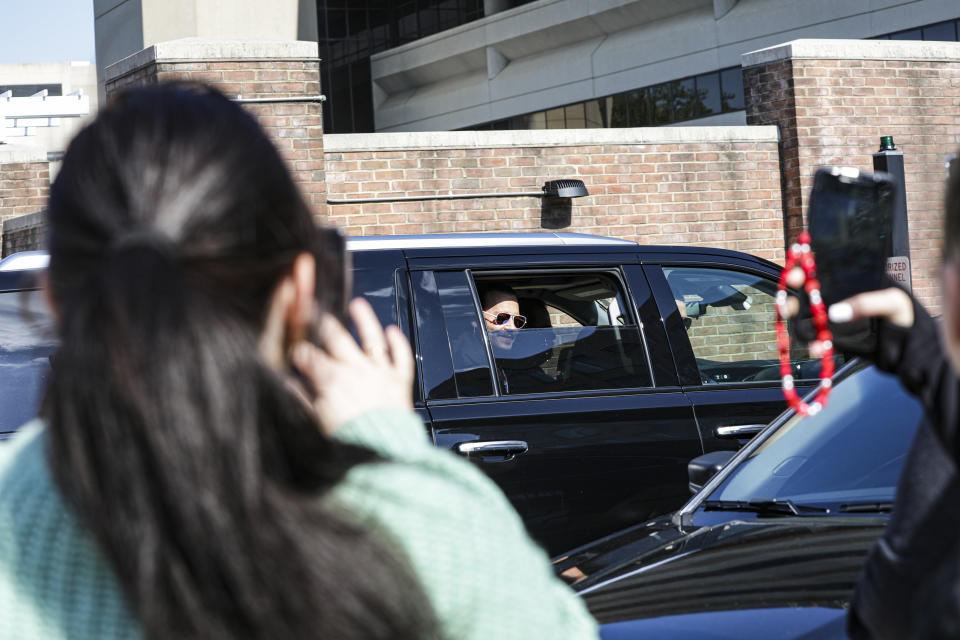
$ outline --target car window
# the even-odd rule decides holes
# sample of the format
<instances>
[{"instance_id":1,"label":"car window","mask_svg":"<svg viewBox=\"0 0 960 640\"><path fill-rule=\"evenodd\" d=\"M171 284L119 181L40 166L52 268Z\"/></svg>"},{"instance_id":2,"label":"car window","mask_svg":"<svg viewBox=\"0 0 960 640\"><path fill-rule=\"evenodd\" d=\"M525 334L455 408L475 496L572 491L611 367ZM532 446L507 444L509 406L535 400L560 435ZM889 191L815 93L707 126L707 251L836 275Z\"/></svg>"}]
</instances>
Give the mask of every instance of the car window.
<instances>
[{"instance_id":1,"label":"car window","mask_svg":"<svg viewBox=\"0 0 960 640\"><path fill-rule=\"evenodd\" d=\"M23 424L36 416L49 372L49 358L54 352L57 344L51 320L42 301L42 294L38 291L0 293L0 434L13 431Z\"/></svg>"},{"instance_id":2,"label":"car window","mask_svg":"<svg viewBox=\"0 0 960 640\"><path fill-rule=\"evenodd\" d=\"M466 273L462 271L448 272L439 271L434 274L443 313L443 318L449 342L455 374L454 378L458 397L488 396L493 394L493 385L488 352L484 340L483 325L478 315L473 291Z\"/></svg>"},{"instance_id":3,"label":"car window","mask_svg":"<svg viewBox=\"0 0 960 640\"><path fill-rule=\"evenodd\" d=\"M663 271L682 317L703 383L768 382L780 380L780 369L776 329L775 282L759 275L727 269L688 267L665 267ZM806 345L792 343L790 356L795 379L813 379L819 377L820 361L809 357Z\"/></svg>"},{"instance_id":4,"label":"car window","mask_svg":"<svg viewBox=\"0 0 960 640\"><path fill-rule=\"evenodd\" d=\"M540 275L517 275L477 274L475 280L480 314L476 320L483 320L484 306L488 304L492 290L508 291L525 323L521 329L512 321L505 327L491 326L492 318L480 324L494 360L494 369L500 394L509 395L561 391L579 391L647 387L652 383L640 330L627 305L623 287L615 273L595 271L555 273ZM460 357L454 348L454 360Z\"/></svg>"}]
</instances>

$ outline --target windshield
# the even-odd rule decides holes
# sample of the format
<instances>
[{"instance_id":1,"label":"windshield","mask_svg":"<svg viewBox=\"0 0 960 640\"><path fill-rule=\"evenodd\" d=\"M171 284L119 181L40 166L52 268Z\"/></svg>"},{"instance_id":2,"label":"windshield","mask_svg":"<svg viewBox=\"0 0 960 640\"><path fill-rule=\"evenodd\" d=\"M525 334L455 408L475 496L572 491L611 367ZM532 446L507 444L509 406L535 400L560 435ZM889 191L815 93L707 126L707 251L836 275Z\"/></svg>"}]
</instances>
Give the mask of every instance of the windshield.
<instances>
[{"instance_id":1,"label":"windshield","mask_svg":"<svg viewBox=\"0 0 960 640\"><path fill-rule=\"evenodd\" d=\"M850 375L836 386L825 409L816 416L804 418L794 416L764 442L732 472L707 499L730 501L772 498L831 508L843 504L892 501L901 469L922 414L920 403L905 391L896 378L868 366Z\"/></svg>"}]
</instances>

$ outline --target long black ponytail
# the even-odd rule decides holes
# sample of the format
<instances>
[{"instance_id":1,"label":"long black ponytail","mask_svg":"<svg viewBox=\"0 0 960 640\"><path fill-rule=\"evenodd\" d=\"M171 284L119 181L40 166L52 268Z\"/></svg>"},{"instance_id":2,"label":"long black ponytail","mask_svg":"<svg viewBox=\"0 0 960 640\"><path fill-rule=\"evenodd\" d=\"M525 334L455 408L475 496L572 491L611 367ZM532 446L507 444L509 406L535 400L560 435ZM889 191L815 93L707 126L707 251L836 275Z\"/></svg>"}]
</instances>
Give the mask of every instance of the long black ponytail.
<instances>
[{"instance_id":1,"label":"long black ponytail","mask_svg":"<svg viewBox=\"0 0 960 640\"><path fill-rule=\"evenodd\" d=\"M433 618L417 579L380 533L361 527L323 496L354 464L373 459L371 452L323 437L314 416L295 399L280 375L261 362L257 343L273 289L301 252L312 250L313 220L276 150L250 115L210 88L188 85L158 85L132 90L114 100L72 141L52 189L49 205L50 284L61 340L42 410L48 424L49 455L58 486L104 550L148 638L418 638L431 635Z\"/></svg>"}]
</instances>

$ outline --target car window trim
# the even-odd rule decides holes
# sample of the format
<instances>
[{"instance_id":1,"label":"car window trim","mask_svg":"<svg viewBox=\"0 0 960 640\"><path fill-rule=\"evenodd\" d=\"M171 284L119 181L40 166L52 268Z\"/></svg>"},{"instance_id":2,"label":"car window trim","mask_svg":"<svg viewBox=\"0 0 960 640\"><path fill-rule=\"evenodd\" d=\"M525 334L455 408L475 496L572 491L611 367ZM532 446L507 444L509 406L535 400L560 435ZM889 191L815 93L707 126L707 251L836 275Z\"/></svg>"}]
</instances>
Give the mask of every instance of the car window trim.
<instances>
[{"instance_id":1,"label":"car window trim","mask_svg":"<svg viewBox=\"0 0 960 640\"><path fill-rule=\"evenodd\" d=\"M496 361L483 318L482 306L473 276L472 268L463 269L474 305L474 308L479 325L483 328L482 337L488 360L488 367L491 378L493 391L493 396L478 396L481 397L503 397L500 388L500 384L496 369ZM451 337L448 334L447 338L449 342ZM459 396L459 387L458 390L458 399L462 399Z\"/></svg>"},{"instance_id":2,"label":"car window trim","mask_svg":"<svg viewBox=\"0 0 960 640\"><path fill-rule=\"evenodd\" d=\"M425 407L425 393L423 377L423 366L420 358L415 356L420 353L420 343L419 332L415 329L416 321L413 308L413 284L411 280L410 270L404 265L404 267L397 266L394 273L395 287L395 303L397 307L397 314L398 326L407 338L414 353L415 374L414 379L414 407Z\"/></svg>"},{"instance_id":3,"label":"car window trim","mask_svg":"<svg viewBox=\"0 0 960 640\"><path fill-rule=\"evenodd\" d=\"M640 307L637 302L637 297L631 285L632 278L624 271L622 264L618 270L622 280L630 305L633 309L636 316L650 376L652 388L658 388L659 386L647 335L646 326ZM638 276L642 278L650 298L653 298L654 305L656 305L656 301L642 266L631 264L630 267L636 267L639 271ZM674 362L674 372L676 369L673 355L671 351L671 362Z\"/></svg>"},{"instance_id":4,"label":"car window trim","mask_svg":"<svg viewBox=\"0 0 960 640\"><path fill-rule=\"evenodd\" d=\"M434 389L427 384L428 375L427 371L428 367L435 373L441 366L454 382L454 390L457 390L455 379L455 370L450 352L448 334L437 287L434 269L408 268L408 276L411 287L411 328L417 338L417 351L414 357L419 360L421 375L420 385L422 390L421 396L426 405L439 398L429 398L430 394ZM445 343L447 357L427 363L423 363L424 345L438 340ZM424 331L420 321L420 312L425 305L432 305L439 319L439 323L431 327L441 338ZM415 282L414 275L428 277L432 282L433 290L424 289Z\"/></svg>"},{"instance_id":5,"label":"car window trim","mask_svg":"<svg viewBox=\"0 0 960 640\"><path fill-rule=\"evenodd\" d=\"M680 387L666 387L636 387L624 389L606 389L538 392L532 393L520 393L496 396L492 395L455 398L431 399L428 406L446 406L464 404L472 404L478 401L486 403L497 400L502 401L534 401L586 397L595 398L602 397L648 395L683 393Z\"/></svg>"}]
</instances>

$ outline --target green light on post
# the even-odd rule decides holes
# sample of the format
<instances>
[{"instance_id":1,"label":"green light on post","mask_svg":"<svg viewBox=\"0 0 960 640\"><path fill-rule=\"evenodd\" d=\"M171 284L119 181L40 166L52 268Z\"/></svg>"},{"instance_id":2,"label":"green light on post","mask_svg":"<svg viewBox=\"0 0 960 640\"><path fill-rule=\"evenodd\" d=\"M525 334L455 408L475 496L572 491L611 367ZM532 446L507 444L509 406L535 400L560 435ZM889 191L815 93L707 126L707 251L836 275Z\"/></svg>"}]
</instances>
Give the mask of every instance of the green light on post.
<instances>
[{"instance_id":1,"label":"green light on post","mask_svg":"<svg viewBox=\"0 0 960 640\"><path fill-rule=\"evenodd\" d=\"M879 151L888 151L897 150L894 143L893 136L881 136L880 145Z\"/></svg>"}]
</instances>

